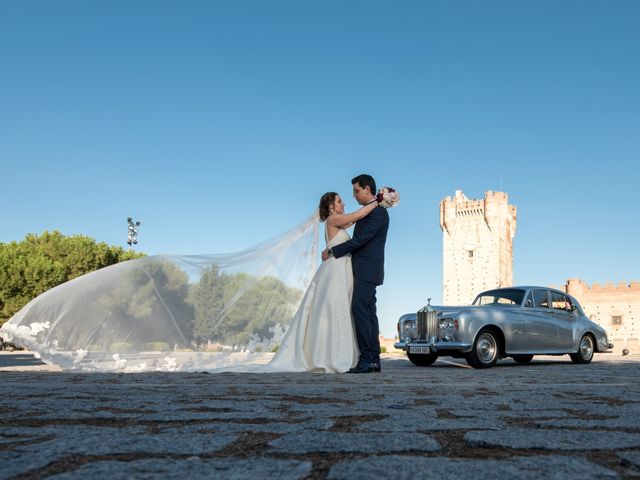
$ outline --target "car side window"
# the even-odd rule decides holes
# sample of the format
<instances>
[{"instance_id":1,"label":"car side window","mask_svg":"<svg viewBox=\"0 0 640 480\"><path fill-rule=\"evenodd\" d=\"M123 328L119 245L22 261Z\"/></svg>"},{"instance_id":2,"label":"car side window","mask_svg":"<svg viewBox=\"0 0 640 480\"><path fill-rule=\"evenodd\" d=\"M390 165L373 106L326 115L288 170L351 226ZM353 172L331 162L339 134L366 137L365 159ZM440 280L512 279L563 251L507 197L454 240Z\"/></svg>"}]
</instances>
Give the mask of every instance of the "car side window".
<instances>
[{"instance_id":1,"label":"car side window","mask_svg":"<svg viewBox=\"0 0 640 480\"><path fill-rule=\"evenodd\" d=\"M549 308L549 302L547 294L547 290L537 289L533 291L534 302L534 306L540 308Z\"/></svg>"},{"instance_id":2,"label":"car side window","mask_svg":"<svg viewBox=\"0 0 640 480\"><path fill-rule=\"evenodd\" d=\"M571 302L569 298L565 295L561 293L551 291L551 300L552 308L558 310L567 311L571 311Z\"/></svg>"},{"instance_id":3,"label":"car side window","mask_svg":"<svg viewBox=\"0 0 640 480\"><path fill-rule=\"evenodd\" d=\"M532 293L530 292L529 292L526 298L524 305L526 307L530 307L530 308L534 306L534 302Z\"/></svg>"}]
</instances>

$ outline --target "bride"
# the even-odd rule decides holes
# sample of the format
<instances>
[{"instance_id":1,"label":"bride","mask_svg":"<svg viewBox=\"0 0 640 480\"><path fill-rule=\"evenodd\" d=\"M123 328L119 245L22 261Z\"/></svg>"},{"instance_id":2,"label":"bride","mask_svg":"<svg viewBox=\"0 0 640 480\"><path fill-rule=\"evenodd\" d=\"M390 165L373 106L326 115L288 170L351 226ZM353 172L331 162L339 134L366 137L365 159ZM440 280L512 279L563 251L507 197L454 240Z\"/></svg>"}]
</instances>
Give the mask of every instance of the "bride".
<instances>
[{"instance_id":1,"label":"bride","mask_svg":"<svg viewBox=\"0 0 640 480\"><path fill-rule=\"evenodd\" d=\"M274 358L267 366L266 371L285 371L292 372L315 371L330 373L343 373L356 365L359 355L351 314L351 299L353 287L353 277L350 254L339 258L330 258L321 264L313 278ZM327 192L320 198L319 211L320 220L326 222L325 237L328 249L351 239L345 229L366 216L379 204L375 201L351 213L345 213L344 209L345 205L340 195L334 192Z\"/></svg>"}]
</instances>

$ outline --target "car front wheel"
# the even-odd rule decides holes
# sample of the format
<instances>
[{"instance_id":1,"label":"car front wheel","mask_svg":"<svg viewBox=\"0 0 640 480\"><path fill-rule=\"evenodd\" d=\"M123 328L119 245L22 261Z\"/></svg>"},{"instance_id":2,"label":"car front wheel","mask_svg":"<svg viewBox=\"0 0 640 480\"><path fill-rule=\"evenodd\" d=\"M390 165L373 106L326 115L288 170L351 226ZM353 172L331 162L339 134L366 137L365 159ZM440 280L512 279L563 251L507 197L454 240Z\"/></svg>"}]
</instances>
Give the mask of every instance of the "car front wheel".
<instances>
[{"instance_id":1,"label":"car front wheel","mask_svg":"<svg viewBox=\"0 0 640 480\"><path fill-rule=\"evenodd\" d=\"M582 336L579 344L579 348L577 353L570 354L570 357L573 363L578 364L586 364L590 363L593 357L595 351L594 344L594 339L590 334L586 334Z\"/></svg>"},{"instance_id":2,"label":"car front wheel","mask_svg":"<svg viewBox=\"0 0 640 480\"><path fill-rule=\"evenodd\" d=\"M465 357L468 364L475 368L490 368L495 364L499 356L499 348L500 344L497 334L492 330L486 329L480 331L475 340L473 346L472 351Z\"/></svg>"},{"instance_id":3,"label":"car front wheel","mask_svg":"<svg viewBox=\"0 0 640 480\"><path fill-rule=\"evenodd\" d=\"M438 356L437 354L417 354L407 353L407 357L414 365L419 366L429 366L433 364L437 360Z\"/></svg>"}]
</instances>

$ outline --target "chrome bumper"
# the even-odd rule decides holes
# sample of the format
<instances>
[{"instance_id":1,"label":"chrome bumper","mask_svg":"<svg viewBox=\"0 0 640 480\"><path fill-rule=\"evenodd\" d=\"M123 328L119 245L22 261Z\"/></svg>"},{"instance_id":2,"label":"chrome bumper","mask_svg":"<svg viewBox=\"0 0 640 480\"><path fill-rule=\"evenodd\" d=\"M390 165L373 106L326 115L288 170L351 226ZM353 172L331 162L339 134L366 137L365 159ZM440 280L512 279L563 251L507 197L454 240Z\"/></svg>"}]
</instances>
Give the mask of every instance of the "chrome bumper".
<instances>
[{"instance_id":1,"label":"chrome bumper","mask_svg":"<svg viewBox=\"0 0 640 480\"><path fill-rule=\"evenodd\" d=\"M395 343L394 346L397 349L403 350L409 353L421 353L425 354L432 353L438 353L439 350L444 350L448 351L455 350L464 353L470 352L472 348L472 344L461 342L439 341L436 339L432 340L422 340L400 341Z\"/></svg>"},{"instance_id":2,"label":"chrome bumper","mask_svg":"<svg viewBox=\"0 0 640 480\"><path fill-rule=\"evenodd\" d=\"M614 347L613 343L603 338L599 338L598 340L597 338L597 343L596 348L598 352L606 352L612 350Z\"/></svg>"}]
</instances>

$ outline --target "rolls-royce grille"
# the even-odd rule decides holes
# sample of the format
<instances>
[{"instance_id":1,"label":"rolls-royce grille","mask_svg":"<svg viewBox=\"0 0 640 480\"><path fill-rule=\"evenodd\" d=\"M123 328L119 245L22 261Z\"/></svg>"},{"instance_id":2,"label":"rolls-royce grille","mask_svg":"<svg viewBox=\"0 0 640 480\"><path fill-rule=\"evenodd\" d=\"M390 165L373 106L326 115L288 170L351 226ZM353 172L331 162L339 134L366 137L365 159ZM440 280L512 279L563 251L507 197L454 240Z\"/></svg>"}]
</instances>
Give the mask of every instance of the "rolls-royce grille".
<instances>
[{"instance_id":1,"label":"rolls-royce grille","mask_svg":"<svg viewBox=\"0 0 640 480\"><path fill-rule=\"evenodd\" d=\"M437 337L437 312L434 310L429 311L421 310L417 312L417 330L418 338L422 340L426 340L432 337Z\"/></svg>"}]
</instances>

